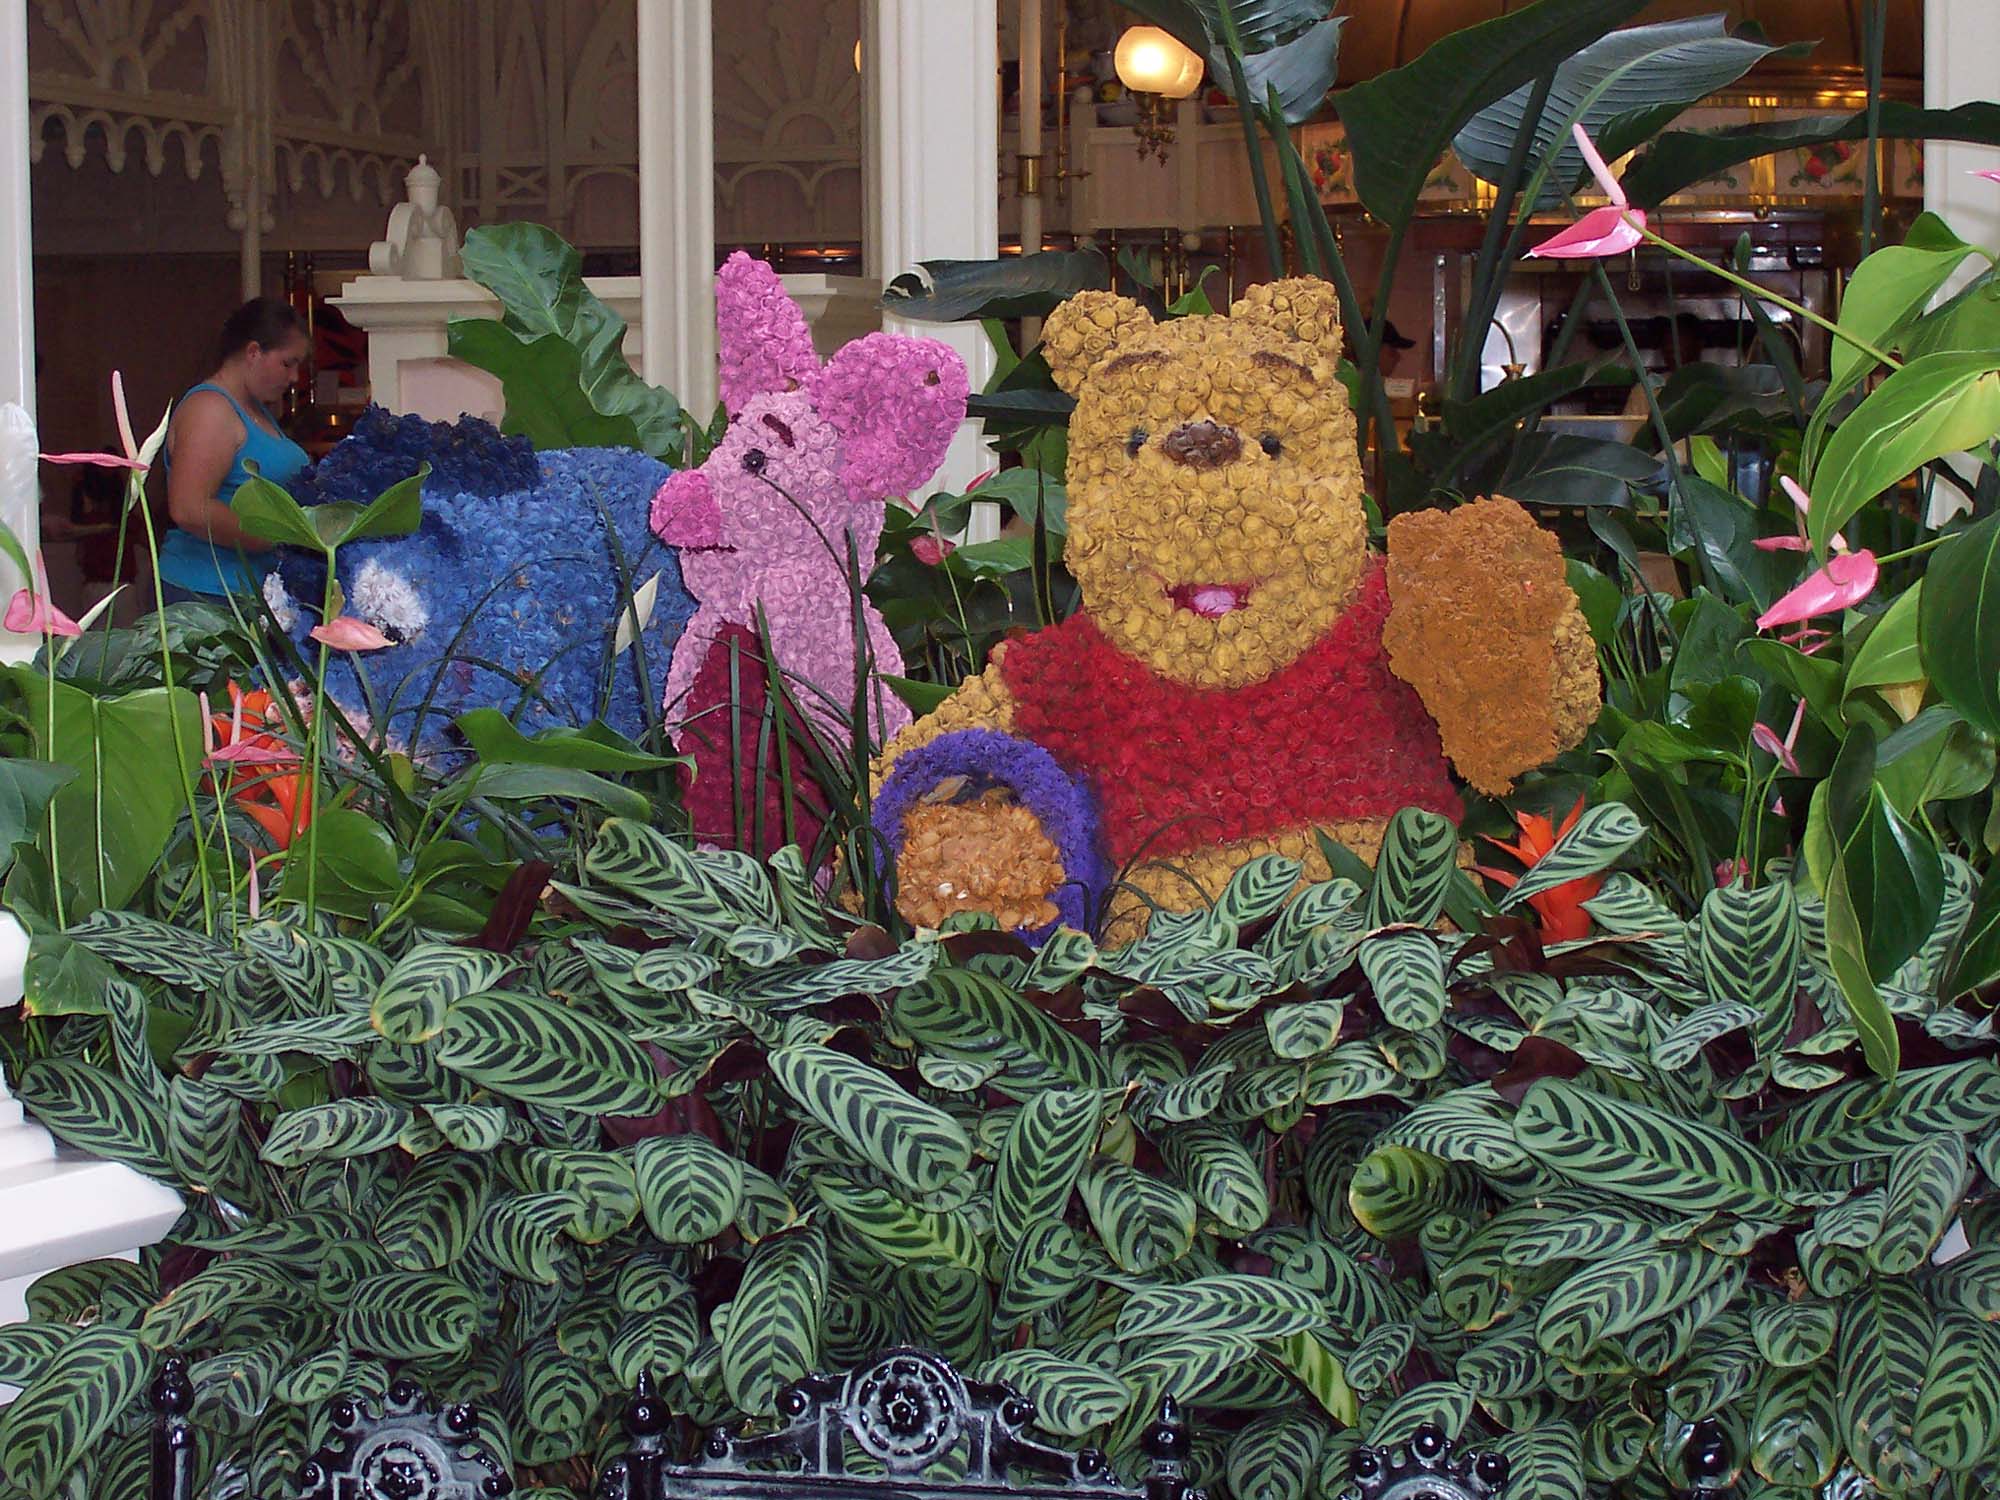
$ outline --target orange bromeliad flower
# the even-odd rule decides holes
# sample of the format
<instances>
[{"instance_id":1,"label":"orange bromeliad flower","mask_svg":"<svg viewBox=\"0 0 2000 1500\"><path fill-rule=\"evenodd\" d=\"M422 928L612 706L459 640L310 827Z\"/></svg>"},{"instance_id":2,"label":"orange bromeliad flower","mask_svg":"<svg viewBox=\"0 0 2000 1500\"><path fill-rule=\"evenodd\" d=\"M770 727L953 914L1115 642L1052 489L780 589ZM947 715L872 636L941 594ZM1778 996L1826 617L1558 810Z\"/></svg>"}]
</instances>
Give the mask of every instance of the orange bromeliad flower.
<instances>
[{"instance_id":1,"label":"orange bromeliad flower","mask_svg":"<svg viewBox=\"0 0 2000 1500\"><path fill-rule=\"evenodd\" d=\"M1575 878L1529 896L1528 903L1537 913L1544 938L1556 942L1577 941L1590 935L1591 919L1583 904L1599 894L1604 878L1595 875ZM1485 841L1515 856L1525 867L1533 868L1577 823L1585 804L1581 796L1559 827L1539 815L1516 811L1514 815L1521 836L1512 844L1489 838ZM1508 888L1518 885L1521 876L1476 865L1477 872Z\"/></svg>"},{"instance_id":2,"label":"orange bromeliad flower","mask_svg":"<svg viewBox=\"0 0 2000 1500\"><path fill-rule=\"evenodd\" d=\"M313 799L310 793L310 779L302 773L268 774L246 784L234 794L240 809L263 828L278 849L285 850L311 824Z\"/></svg>"},{"instance_id":3,"label":"orange bromeliad flower","mask_svg":"<svg viewBox=\"0 0 2000 1500\"><path fill-rule=\"evenodd\" d=\"M233 682L228 684L233 708L229 715L210 714L204 722L206 764L212 773L232 779L227 793L240 809L264 829L278 849L285 850L311 822L312 806L308 779L297 771L298 756L276 731L278 721L272 696L261 690L245 692ZM238 783L231 774L236 768L250 768L255 774Z\"/></svg>"}]
</instances>

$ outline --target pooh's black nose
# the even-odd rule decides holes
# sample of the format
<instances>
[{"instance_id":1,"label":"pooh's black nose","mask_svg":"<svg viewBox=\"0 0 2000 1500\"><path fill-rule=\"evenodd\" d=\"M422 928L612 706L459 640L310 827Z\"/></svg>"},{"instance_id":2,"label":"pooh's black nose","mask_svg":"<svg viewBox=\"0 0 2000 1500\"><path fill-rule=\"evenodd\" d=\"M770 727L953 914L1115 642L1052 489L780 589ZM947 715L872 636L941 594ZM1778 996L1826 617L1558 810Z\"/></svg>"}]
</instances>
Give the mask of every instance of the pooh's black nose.
<instances>
[{"instance_id":1,"label":"pooh's black nose","mask_svg":"<svg viewBox=\"0 0 2000 1500\"><path fill-rule=\"evenodd\" d=\"M1182 424L1167 435L1162 444L1163 450L1172 461L1197 469L1217 468L1232 462L1242 451L1241 441L1236 429L1210 421Z\"/></svg>"}]
</instances>

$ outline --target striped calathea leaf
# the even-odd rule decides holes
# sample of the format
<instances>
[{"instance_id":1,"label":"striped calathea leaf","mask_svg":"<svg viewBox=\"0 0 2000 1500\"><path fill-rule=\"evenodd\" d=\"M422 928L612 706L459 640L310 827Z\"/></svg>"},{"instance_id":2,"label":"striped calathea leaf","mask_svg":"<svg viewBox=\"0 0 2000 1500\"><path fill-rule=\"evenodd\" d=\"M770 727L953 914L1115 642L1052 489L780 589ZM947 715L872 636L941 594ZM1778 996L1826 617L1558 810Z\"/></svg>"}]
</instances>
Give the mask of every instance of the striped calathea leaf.
<instances>
[{"instance_id":1,"label":"striped calathea leaf","mask_svg":"<svg viewBox=\"0 0 2000 1500\"><path fill-rule=\"evenodd\" d=\"M788 1381L902 1343L924 1344L1032 1395L1049 1429L1130 1462L1163 1396L1181 1400L1202 1436L1195 1476L1216 1496L1334 1497L1355 1444L1437 1421L1511 1457L1510 1500L1651 1500L1685 1488L1706 1433L1753 1493L1803 1493L1848 1470L1895 1494L1983 1480L2000 1447L2000 1207L2000 1068L1976 1019L1955 1028L1922 973L1947 970L1951 941L1897 979L1901 1021L1930 1037L1893 1081L1870 1076L1826 965L1824 915L1803 877L1726 887L1688 909L1633 864L1633 814L1588 813L1543 880L1605 877L1589 907L1615 960L1524 965L1465 930L1459 830L1424 813L1395 819L1377 866L1316 883L1278 857L1246 865L1213 909L1156 922L1140 945L1111 953L1072 933L1032 951L997 933L891 936L821 902L799 856L763 868L632 822L605 822L518 949L501 955L397 922L372 943L262 923L240 944L100 911L71 939L121 984L116 1004L40 1021L35 1058L9 1076L58 1136L179 1186L194 1207L167 1247L203 1253L65 1268L35 1289L30 1321L0 1338L0 1377L25 1384L35 1404L0 1419L0 1461L21 1461L30 1494L90 1493L161 1351L191 1354L227 1423L215 1451L247 1473L288 1474L329 1393L383 1389L404 1371L491 1407L533 1483L558 1492L608 1430L641 1369L696 1423L772 1414Z\"/></svg>"}]
</instances>

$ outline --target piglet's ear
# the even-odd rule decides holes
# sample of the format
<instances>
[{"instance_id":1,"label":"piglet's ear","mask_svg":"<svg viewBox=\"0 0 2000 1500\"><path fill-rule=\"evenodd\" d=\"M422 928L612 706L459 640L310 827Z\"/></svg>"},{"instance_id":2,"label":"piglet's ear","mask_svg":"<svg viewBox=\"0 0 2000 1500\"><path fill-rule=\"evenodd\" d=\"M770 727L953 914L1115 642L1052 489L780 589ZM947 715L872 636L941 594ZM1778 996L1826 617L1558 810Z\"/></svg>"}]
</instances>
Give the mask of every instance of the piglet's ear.
<instances>
[{"instance_id":1,"label":"piglet's ear","mask_svg":"<svg viewBox=\"0 0 2000 1500\"><path fill-rule=\"evenodd\" d=\"M752 397L808 388L820 371L805 316L785 292L779 278L769 265L739 250L730 256L717 275L716 289L720 395L730 418L735 418Z\"/></svg>"},{"instance_id":2,"label":"piglet's ear","mask_svg":"<svg viewBox=\"0 0 2000 1500\"><path fill-rule=\"evenodd\" d=\"M940 341L874 333L839 350L829 362L818 383L818 411L842 437L842 474L855 500L875 500L912 493L932 477L942 463L954 432L965 419L969 390L968 373L958 353Z\"/></svg>"}]
</instances>

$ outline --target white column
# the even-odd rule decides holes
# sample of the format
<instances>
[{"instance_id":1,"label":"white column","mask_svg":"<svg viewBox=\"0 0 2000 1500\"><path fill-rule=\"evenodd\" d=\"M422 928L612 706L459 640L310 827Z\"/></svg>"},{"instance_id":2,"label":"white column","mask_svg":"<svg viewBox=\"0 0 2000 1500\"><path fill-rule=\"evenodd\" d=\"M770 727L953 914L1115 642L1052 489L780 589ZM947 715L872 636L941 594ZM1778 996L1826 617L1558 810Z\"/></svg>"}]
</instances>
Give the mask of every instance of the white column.
<instances>
[{"instance_id":1,"label":"white column","mask_svg":"<svg viewBox=\"0 0 2000 1500\"><path fill-rule=\"evenodd\" d=\"M4 349L0 349L0 402L14 401L33 413L35 409L33 292L30 213L30 155L26 7L21 5L0 6L0 338L4 338ZM32 532L21 539L32 548Z\"/></svg>"},{"instance_id":2,"label":"white column","mask_svg":"<svg viewBox=\"0 0 2000 1500\"><path fill-rule=\"evenodd\" d=\"M2000 57L2000 5L1993 0L1925 0L1925 104L1940 109L1993 98L1996 93L1995 57ZM1925 156L1925 207L1942 216L1963 239L2000 250L2000 184L1972 176L1974 171L2000 169L2000 150L1984 146L1934 141L1927 144Z\"/></svg>"},{"instance_id":3,"label":"white column","mask_svg":"<svg viewBox=\"0 0 2000 1500\"><path fill-rule=\"evenodd\" d=\"M886 282L926 260L992 258L998 254L998 45L996 0L867 0L864 32L866 251L868 274ZM975 393L983 388L994 366L985 332L975 324L931 325L884 318L886 330L944 339L964 356ZM934 485L957 491L994 464L970 421L956 438ZM989 507L978 507L970 533L975 541L993 533Z\"/></svg>"},{"instance_id":4,"label":"white column","mask_svg":"<svg viewBox=\"0 0 2000 1500\"><path fill-rule=\"evenodd\" d=\"M638 0L640 231L644 377L670 390L697 419L705 424L716 402L717 377L713 281L715 270L712 31L711 0Z\"/></svg>"},{"instance_id":5,"label":"white column","mask_svg":"<svg viewBox=\"0 0 2000 1500\"><path fill-rule=\"evenodd\" d=\"M35 412L35 345L30 188L29 100L25 5L0 4L0 403L16 402L31 415ZM31 556L39 544L39 501L37 485L29 481L17 487L0 481L0 516ZM0 662L31 660L38 641L8 634L0 638ZM12 563L0 555L0 600L10 599L24 583Z\"/></svg>"}]
</instances>

